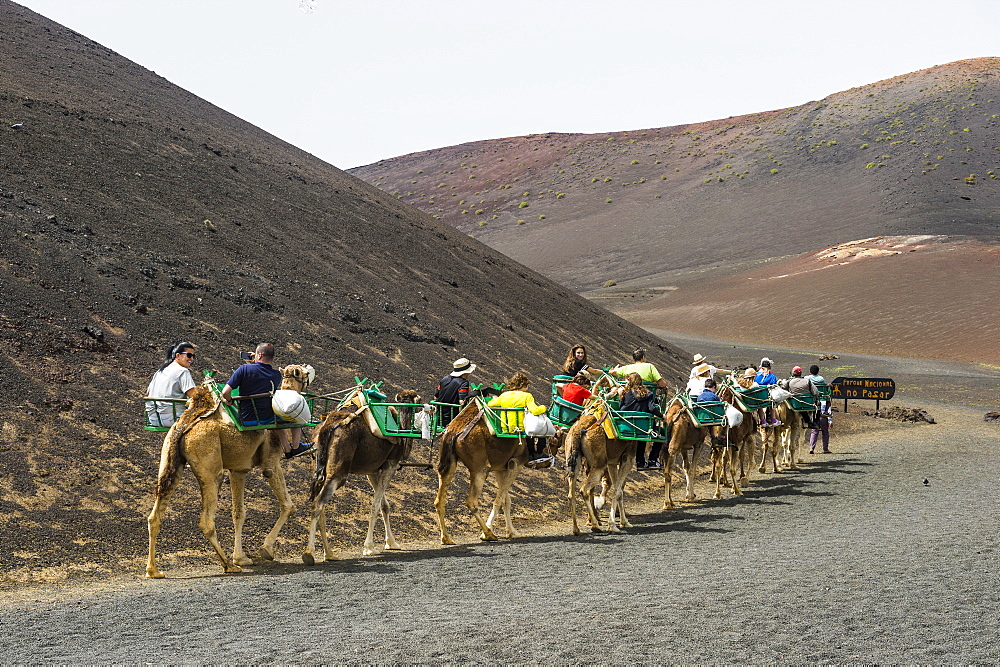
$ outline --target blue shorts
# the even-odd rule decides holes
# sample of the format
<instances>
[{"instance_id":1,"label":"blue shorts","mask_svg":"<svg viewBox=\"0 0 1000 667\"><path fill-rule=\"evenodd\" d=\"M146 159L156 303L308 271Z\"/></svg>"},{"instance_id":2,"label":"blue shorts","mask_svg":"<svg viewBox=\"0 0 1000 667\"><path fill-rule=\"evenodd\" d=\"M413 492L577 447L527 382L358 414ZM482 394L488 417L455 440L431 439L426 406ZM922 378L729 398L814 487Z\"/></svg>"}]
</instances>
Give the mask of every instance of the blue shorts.
<instances>
[{"instance_id":1,"label":"blue shorts","mask_svg":"<svg viewBox=\"0 0 1000 667\"><path fill-rule=\"evenodd\" d=\"M275 418L272 416L271 418L259 420L242 420L242 426L248 427L273 424L275 422Z\"/></svg>"}]
</instances>

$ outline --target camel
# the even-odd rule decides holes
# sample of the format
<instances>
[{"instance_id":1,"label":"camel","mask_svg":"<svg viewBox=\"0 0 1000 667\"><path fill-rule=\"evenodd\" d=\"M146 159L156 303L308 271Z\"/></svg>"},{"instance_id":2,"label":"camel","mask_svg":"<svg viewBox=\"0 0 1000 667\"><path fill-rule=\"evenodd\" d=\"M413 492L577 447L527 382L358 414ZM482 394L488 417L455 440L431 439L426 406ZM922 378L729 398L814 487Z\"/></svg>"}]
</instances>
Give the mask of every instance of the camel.
<instances>
[{"instance_id":1,"label":"camel","mask_svg":"<svg viewBox=\"0 0 1000 667\"><path fill-rule=\"evenodd\" d=\"M502 508L509 538L521 537L513 526L510 515L511 505L509 490L514 480L528 461L527 446L518 438L492 436L486 421L483 403L478 400L470 400L449 424L445 431L441 434L438 465L439 486L434 504L437 511L442 545L455 545L447 530L445 519L448 491L460 462L469 470L470 482L466 506L481 529L480 540L493 541L498 539L492 529L493 521ZM496 472L498 490L489 517L484 522L478 507L484 483L490 471ZM551 437L546 444L551 452Z\"/></svg>"},{"instance_id":2,"label":"camel","mask_svg":"<svg viewBox=\"0 0 1000 667\"><path fill-rule=\"evenodd\" d=\"M732 478L732 487L734 495L742 495L741 487L746 485L748 481L748 473L754 450L758 436L757 432L756 415L751 411L744 410L736 399L731 387L723 385L719 392L720 398L741 412L743 419L739 425L727 429L728 446L729 445L717 471L716 469L716 457L713 451L713 480L717 482L716 499L721 498L721 485L727 484L727 469ZM738 461L740 473L738 478L734 472Z\"/></svg>"},{"instance_id":3,"label":"camel","mask_svg":"<svg viewBox=\"0 0 1000 667\"><path fill-rule=\"evenodd\" d=\"M787 401L779 404L775 407L776 418L782 422L779 433L782 450L782 463L786 468L797 471L800 460L798 456L799 446L805 433L802 423L802 415L792 409L791 405Z\"/></svg>"},{"instance_id":4,"label":"camel","mask_svg":"<svg viewBox=\"0 0 1000 667\"><path fill-rule=\"evenodd\" d=\"M675 458L680 455L686 481L686 489L685 500L689 502L694 501L697 497L693 490L694 480L694 466L697 459L697 449L709 436L714 446L725 440L720 435L722 426L696 426L679 399L675 398L668 407L665 421L669 424L671 433L669 442L661 456L665 481L665 494L664 509L674 509L671 493L672 469Z\"/></svg>"},{"instance_id":5,"label":"camel","mask_svg":"<svg viewBox=\"0 0 1000 667\"><path fill-rule=\"evenodd\" d=\"M601 497L601 506L610 501L608 531L620 533L620 528L632 527L624 511L623 492L624 483L635 462L636 449L634 440L609 439L603 427L603 417L590 413L584 413L567 432L562 432L567 470L568 490L573 526L573 535L580 535L581 531L578 524L576 507L577 477L582 470L586 475L585 483L578 488L584 499L592 532L601 531L601 522L595 506L594 491L598 483L603 483L604 490ZM618 513L621 518L619 527Z\"/></svg>"},{"instance_id":6,"label":"camel","mask_svg":"<svg viewBox=\"0 0 1000 667\"><path fill-rule=\"evenodd\" d=\"M201 493L202 509L199 527L214 549L226 573L235 573L254 563L243 551L242 531L246 516L244 497L246 476L253 467L260 467L280 507L279 516L260 548L260 557L271 561L274 557L274 546L279 532L295 508L286 489L284 474L279 464L283 454L274 429L240 431L221 407L220 399L210 386L206 384L196 388L188 407L167 433L163 444L153 507L148 519L149 547L146 578L160 578L164 576L155 564L156 542L168 501L175 490L187 463L198 481ZM232 500L232 515L234 526L234 544L232 556L227 556L218 539L215 522L221 478L224 471L229 471ZM283 377L281 388L301 392L306 388L313 375L312 367L293 365L280 369Z\"/></svg>"},{"instance_id":7,"label":"camel","mask_svg":"<svg viewBox=\"0 0 1000 667\"><path fill-rule=\"evenodd\" d=\"M377 515L381 515L385 532L385 550L397 550L401 548L393 536L389 520L390 504L385 497L386 491L401 462L411 454L414 437L379 437L373 433L367 421L359 417L367 407L348 402L345 407L328 414L314 436L317 452L316 467L310 493L310 501L313 507L307 549L301 558L306 565L313 565L316 533L318 527L326 561L337 559L329 545L325 509L336 491L345 484L350 474L366 474L374 492L369 525L362 553L367 556L377 553L374 544L374 527ZM393 406L389 408L402 430L409 430L414 422L414 408L403 407L398 410ZM419 397L415 391L405 390L394 397L394 403L419 404Z\"/></svg>"}]
</instances>

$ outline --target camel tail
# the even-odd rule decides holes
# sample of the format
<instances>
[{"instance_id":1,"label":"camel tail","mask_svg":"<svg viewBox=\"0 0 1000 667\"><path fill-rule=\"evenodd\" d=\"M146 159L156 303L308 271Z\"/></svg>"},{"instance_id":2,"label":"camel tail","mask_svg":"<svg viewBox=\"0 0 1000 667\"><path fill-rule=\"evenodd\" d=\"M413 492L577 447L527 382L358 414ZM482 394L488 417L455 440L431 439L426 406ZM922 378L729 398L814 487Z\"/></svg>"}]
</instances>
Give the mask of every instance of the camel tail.
<instances>
[{"instance_id":1,"label":"camel tail","mask_svg":"<svg viewBox=\"0 0 1000 667\"><path fill-rule=\"evenodd\" d=\"M353 414L348 412L333 412L328 414L315 436L316 448L316 467L310 490L310 502L315 500L325 484L327 463L329 459L330 447L333 437L337 429L347 426L353 419Z\"/></svg>"},{"instance_id":2,"label":"camel tail","mask_svg":"<svg viewBox=\"0 0 1000 667\"><path fill-rule=\"evenodd\" d=\"M583 444L587 429L593 426L595 419L592 415L583 415L578 423L580 427L575 435L569 444L569 456L567 460L567 468L570 470L575 470L582 452Z\"/></svg>"},{"instance_id":3,"label":"camel tail","mask_svg":"<svg viewBox=\"0 0 1000 667\"><path fill-rule=\"evenodd\" d=\"M186 461L181 445L183 440L184 431L178 423L173 429L169 431L163 447L167 450L167 455L158 477L155 493L157 499L164 498L169 495L175 485L178 471L182 468Z\"/></svg>"},{"instance_id":4,"label":"camel tail","mask_svg":"<svg viewBox=\"0 0 1000 667\"><path fill-rule=\"evenodd\" d=\"M158 477L155 495L158 499L169 495L176 483L178 471L182 468L186 461L182 446L184 436L197 422L213 413L217 409L218 405L210 389L204 386L198 386L191 397L188 406L173 427L167 434L164 444L167 454Z\"/></svg>"},{"instance_id":5,"label":"camel tail","mask_svg":"<svg viewBox=\"0 0 1000 667\"><path fill-rule=\"evenodd\" d=\"M457 432L450 428L441 435L439 454L437 468L438 473L443 475L454 466L456 458L456 450Z\"/></svg>"}]
</instances>

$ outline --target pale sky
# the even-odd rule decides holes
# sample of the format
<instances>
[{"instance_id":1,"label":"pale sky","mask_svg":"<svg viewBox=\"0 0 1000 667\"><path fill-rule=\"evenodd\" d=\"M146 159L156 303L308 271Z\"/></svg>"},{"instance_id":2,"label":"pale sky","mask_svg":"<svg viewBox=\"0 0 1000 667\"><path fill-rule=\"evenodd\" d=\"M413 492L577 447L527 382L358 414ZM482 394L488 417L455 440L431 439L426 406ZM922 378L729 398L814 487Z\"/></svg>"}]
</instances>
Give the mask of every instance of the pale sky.
<instances>
[{"instance_id":1,"label":"pale sky","mask_svg":"<svg viewBox=\"0 0 1000 667\"><path fill-rule=\"evenodd\" d=\"M478 140L546 132L608 132L681 124L794 106L857 86L955 60L1000 55L1000 1L946 2L939 0L796 1L576 0L314 0L315 11L303 12L299 0L16 0L23 5L89 37L188 90L336 166L345 169L412 152Z\"/></svg>"}]
</instances>

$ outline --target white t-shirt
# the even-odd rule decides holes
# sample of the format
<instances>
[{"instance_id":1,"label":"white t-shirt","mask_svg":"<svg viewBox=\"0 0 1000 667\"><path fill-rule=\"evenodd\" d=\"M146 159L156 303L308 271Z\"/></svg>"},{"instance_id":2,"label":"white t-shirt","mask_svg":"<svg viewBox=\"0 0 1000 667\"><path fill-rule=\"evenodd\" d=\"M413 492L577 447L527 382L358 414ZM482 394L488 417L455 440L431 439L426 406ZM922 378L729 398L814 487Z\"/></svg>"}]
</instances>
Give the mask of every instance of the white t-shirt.
<instances>
[{"instance_id":1,"label":"white t-shirt","mask_svg":"<svg viewBox=\"0 0 1000 667\"><path fill-rule=\"evenodd\" d=\"M705 390L705 381L709 379L708 377L691 377L687 384L687 392L695 397L699 395Z\"/></svg>"},{"instance_id":2,"label":"white t-shirt","mask_svg":"<svg viewBox=\"0 0 1000 667\"><path fill-rule=\"evenodd\" d=\"M190 371L174 361L165 368L155 373L147 389L147 396L161 398L185 398L188 391L196 386ZM146 401L146 407L147 417L152 425L171 426L175 420L175 410L178 417L185 407L184 403L175 403Z\"/></svg>"}]
</instances>

